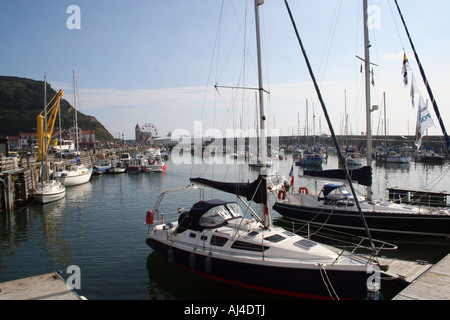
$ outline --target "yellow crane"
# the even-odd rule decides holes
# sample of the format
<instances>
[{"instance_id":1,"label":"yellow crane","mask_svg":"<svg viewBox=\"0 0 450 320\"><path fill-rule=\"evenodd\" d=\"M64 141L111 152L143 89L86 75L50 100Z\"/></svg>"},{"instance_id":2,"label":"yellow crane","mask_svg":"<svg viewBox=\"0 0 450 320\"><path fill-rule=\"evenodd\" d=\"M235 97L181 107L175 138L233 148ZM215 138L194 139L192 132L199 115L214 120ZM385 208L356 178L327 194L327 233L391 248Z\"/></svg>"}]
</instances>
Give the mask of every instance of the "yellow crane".
<instances>
[{"instance_id":1,"label":"yellow crane","mask_svg":"<svg viewBox=\"0 0 450 320\"><path fill-rule=\"evenodd\" d=\"M37 128L38 152L38 157L37 161L42 161L42 158L47 155L47 153L50 142L53 132L56 119L60 106L60 102L64 93L61 89L50 101L47 105L45 109L51 104L53 103L50 109L47 110L47 120L44 128L44 109L37 117ZM45 140L45 145L43 144Z\"/></svg>"}]
</instances>

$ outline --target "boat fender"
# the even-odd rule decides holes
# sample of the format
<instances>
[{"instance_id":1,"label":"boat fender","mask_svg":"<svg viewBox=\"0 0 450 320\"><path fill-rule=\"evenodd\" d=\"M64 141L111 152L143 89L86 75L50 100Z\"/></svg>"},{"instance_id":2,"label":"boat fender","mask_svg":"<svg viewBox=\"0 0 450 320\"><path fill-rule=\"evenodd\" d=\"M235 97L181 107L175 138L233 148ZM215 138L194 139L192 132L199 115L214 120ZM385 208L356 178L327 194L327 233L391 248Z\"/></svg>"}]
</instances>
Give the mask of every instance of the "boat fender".
<instances>
[{"instance_id":1,"label":"boat fender","mask_svg":"<svg viewBox=\"0 0 450 320\"><path fill-rule=\"evenodd\" d=\"M154 220L154 215L153 211L149 210L148 212L147 210L146 220L146 224L153 224Z\"/></svg>"},{"instance_id":2,"label":"boat fender","mask_svg":"<svg viewBox=\"0 0 450 320\"><path fill-rule=\"evenodd\" d=\"M172 248L170 247L168 251L168 262L171 264L175 263L174 262L174 252Z\"/></svg>"},{"instance_id":3,"label":"boat fender","mask_svg":"<svg viewBox=\"0 0 450 320\"><path fill-rule=\"evenodd\" d=\"M194 270L196 267L196 257L195 253L192 252L189 257L189 267Z\"/></svg>"},{"instance_id":4,"label":"boat fender","mask_svg":"<svg viewBox=\"0 0 450 320\"><path fill-rule=\"evenodd\" d=\"M212 261L211 256L208 255L205 259L205 269L206 273L210 274L212 271Z\"/></svg>"},{"instance_id":5,"label":"boat fender","mask_svg":"<svg viewBox=\"0 0 450 320\"><path fill-rule=\"evenodd\" d=\"M303 194L308 195L309 193L308 189L305 187L301 187L298 189L298 193L301 194Z\"/></svg>"}]
</instances>

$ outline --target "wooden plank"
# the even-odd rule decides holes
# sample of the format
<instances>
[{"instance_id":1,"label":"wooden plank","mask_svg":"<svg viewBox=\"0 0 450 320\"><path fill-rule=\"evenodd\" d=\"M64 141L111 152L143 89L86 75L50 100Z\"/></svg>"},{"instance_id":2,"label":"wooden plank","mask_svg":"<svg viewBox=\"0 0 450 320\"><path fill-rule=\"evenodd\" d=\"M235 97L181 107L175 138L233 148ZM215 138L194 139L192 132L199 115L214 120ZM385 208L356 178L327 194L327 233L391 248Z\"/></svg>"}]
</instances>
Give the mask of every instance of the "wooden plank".
<instances>
[{"instance_id":1,"label":"wooden plank","mask_svg":"<svg viewBox=\"0 0 450 320\"><path fill-rule=\"evenodd\" d=\"M450 300L450 254L437 264L431 268L423 275L414 281L394 298L394 300Z\"/></svg>"},{"instance_id":2,"label":"wooden plank","mask_svg":"<svg viewBox=\"0 0 450 320\"><path fill-rule=\"evenodd\" d=\"M59 275L55 273L50 273L32 277L5 282L0 284L0 300L83 300L77 294L67 287L67 285Z\"/></svg>"},{"instance_id":3,"label":"wooden plank","mask_svg":"<svg viewBox=\"0 0 450 320\"><path fill-rule=\"evenodd\" d=\"M397 259L379 258L377 259L381 265L385 265L390 266L386 273L396 277L399 276L403 278L410 283L420 277L425 272L432 267L432 264L425 263L413 261L409 261Z\"/></svg>"}]
</instances>

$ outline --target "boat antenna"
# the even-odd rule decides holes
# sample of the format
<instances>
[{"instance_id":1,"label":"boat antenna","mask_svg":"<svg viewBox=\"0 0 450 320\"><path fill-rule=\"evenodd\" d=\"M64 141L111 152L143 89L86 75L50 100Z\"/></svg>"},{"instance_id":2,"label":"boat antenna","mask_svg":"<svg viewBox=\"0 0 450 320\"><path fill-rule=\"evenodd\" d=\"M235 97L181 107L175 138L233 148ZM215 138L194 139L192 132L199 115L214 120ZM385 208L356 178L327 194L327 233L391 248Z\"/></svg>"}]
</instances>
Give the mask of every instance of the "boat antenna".
<instances>
[{"instance_id":1,"label":"boat antenna","mask_svg":"<svg viewBox=\"0 0 450 320\"><path fill-rule=\"evenodd\" d=\"M439 122L446 142L447 148L447 154L450 150L450 140L447 133L444 125L443 120L440 114L437 103L435 99L432 91L426 76L422 65L418 55L407 27L401 11L399 6L397 0L394 0L406 32L416 60L425 85L428 93L433 105L434 110Z\"/></svg>"},{"instance_id":2,"label":"boat antenna","mask_svg":"<svg viewBox=\"0 0 450 320\"><path fill-rule=\"evenodd\" d=\"M329 128L334 143L337 150L339 161L342 165L346 175L346 179L348 182L354 197L355 203L360 214L362 221L367 233L372 248L376 248L369 230L363 213L355 190L353 186L351 178L348 171L347 163L341 151L330 119L327 110L325 103L322 96L310 63L304 47L294 20L289 6L287 0L284 0L287 10L298 40L300 46L307 65L308 70L312 80L317 94Z\"/></svg>"}]
</instances>

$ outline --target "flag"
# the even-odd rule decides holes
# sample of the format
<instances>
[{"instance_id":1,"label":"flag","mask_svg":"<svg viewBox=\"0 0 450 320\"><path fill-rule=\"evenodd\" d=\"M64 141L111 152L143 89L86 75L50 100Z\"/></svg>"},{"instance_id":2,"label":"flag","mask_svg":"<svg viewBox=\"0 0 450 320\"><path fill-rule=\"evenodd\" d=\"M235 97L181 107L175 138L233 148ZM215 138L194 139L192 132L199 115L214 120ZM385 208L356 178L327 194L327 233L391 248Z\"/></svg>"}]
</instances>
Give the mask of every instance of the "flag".
<instances>
[{"instance_id":1,"label":"flag","mask_svg":"<svg viewBox=\"0 0 450 320\"><path fill-rule=\"evenodd\" d=\"M417 88L417 84L413 75L411 78L412 79L411 84L411 88L410 95L411 97L412 107L415 108L415 95L419 92Z\"/></svg>"},{"instance_id":2,"label":"flag","mask_svg":"<svg viewBox=\"0 0 450 320\"><path fill-rule=\"evenodd\" d=\"M402 70L403 80L405 87L408 85L408 70L410 67L409 62L407 58L406 53L404 53L403 65Z\"/></svg>"},{"instance_id":3,"label":"flag","mask_svg":"<svg viewBox=\"0 0 450 320\"><path fill-rule=\"evenodd\" d=\"M289 175L291 178L291 184L290 182L291 188L294 184L294 163L292 163L292 165Z\"/></svg>"},{"instance_id":4,"label":"flag","mask_svg":"<svg viewBox=\"0 0 450 320\"><path fill-rule=\"evenodd\" d=\"M427 108L427 106L422 97L420 95L419 99L418 114L417 118L416 131L416 139L415 143L418 149L420 149L424 132L431 127L435 126L430 114Z\"/></svg>"}]
</instances>

